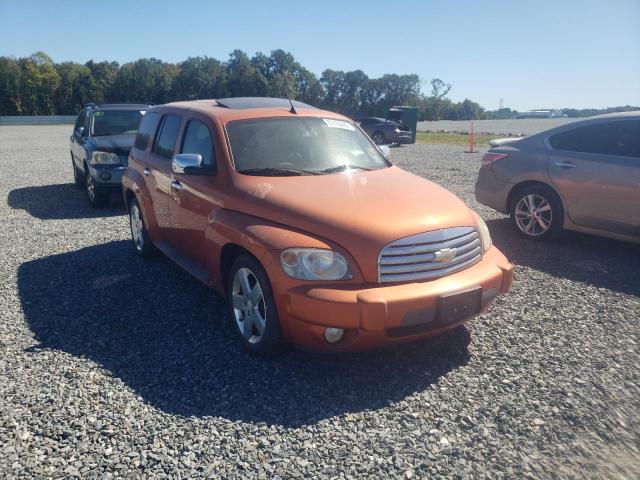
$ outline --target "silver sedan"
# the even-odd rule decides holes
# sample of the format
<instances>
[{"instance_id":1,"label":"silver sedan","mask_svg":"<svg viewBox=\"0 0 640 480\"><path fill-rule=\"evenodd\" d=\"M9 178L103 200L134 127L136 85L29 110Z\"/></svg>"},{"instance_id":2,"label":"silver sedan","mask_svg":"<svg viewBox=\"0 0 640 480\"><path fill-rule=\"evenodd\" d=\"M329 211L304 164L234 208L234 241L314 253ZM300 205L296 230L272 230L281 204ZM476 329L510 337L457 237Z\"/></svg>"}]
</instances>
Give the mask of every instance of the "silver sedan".
<instances>
[{"instance_id":1,"label":"silver sedan","mask_svg":"<svg viewBox=\"0 0 640 480\"><path fill-rule=\"evenodd\" d=\"M492 141L490 150L484 155L475 190L477 200L483 204L510 215L515 231L529 239L551 239L564 229L640 243L640 111L629 112L598 116L552 129L523 139L504 139Z\"/></svg>"}]
</instances>

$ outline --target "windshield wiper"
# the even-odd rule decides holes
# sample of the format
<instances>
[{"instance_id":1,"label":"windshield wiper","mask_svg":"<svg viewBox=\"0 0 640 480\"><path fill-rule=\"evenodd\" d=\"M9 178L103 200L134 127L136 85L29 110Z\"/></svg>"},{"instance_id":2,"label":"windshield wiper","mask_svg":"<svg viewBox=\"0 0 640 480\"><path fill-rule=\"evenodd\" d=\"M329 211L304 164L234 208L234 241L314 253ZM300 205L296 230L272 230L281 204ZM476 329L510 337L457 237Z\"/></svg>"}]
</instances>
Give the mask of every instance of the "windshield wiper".
<instances>
[{"instance_id":1,"label":"windshield wiper","mask_svg":"<svg viewBox=\"0 0 640 480\"><path fill-rule=\"evenodd\" d=\"M243 174L261 176L261 175L268 176L293 176L312 175L316 175L319 173L312 171L299 169L285 168L263 167L265 168L250 168L237 171Z\"/></svg>"},{"instance_id":2,"label":"windshield wiper","mask_svg":"<svg viewBox=\"0 0 640 480\"><path fill-rule=\"evenodd\" d=\"M356 169L369 171L372 169L355 165L351 165L343 164L345 165L340 165L322 170L321 169L321 173L326 174L340 172L349 169Z\"/></svg>"}]
</instances>

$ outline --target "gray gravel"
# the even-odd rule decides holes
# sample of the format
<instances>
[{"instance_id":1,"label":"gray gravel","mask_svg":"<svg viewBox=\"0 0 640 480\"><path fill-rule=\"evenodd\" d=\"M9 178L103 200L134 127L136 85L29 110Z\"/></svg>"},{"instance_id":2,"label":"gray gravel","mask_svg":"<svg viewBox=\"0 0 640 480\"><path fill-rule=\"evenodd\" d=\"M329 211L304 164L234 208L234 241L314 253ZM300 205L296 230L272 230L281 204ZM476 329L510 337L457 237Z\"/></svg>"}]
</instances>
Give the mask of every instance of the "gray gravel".
<instances>
[{"instance_id":1,"label":"gray gravel","mask_svg":"<svg viewBox=\"0 0 640 480\"><path fill-rule=\"evenodd\" d=\"M401 478L442 477L468 478L638 477L640 473L639 376L640 258L638 246L568 233L554 244L532 244L514 237L504 217L478 205L473 198L473 185L481 154L465 154L462 147L419 145L392 149L392 156L400 166L432 179L454 191L486 217L495 242L517 266L512 294L499 298L491 309L460 330L422 343L357 355L329 356L292 351L272 359L253 359L244 353L226 324L222 301L162 257L146 262L134 257L122 207L115 198L111 208L95 213L72 184L67 139L70 126L0 127L0 214L0 477L147 477L302 478Z\"/></svg>"},{"instance_id":2,"label":"gray gravel","mask_svg":"<svg viewBox=\"0 0 640 480\"><path fill-rule=\"evenodd\" d=\"M474 131L477 133L483 133L505 135L518 135L522 134L527 135L531 135L552 128L574 122L583 119L579 118L551 118L547 119L515 119L493 120L474 120ZM425 132L432 131L442 131L469 132L471 123L470 121L459 121L442 120L438 121L426 121L418 122L418 126L417 130Z\"/></svg>"}]
</instances>

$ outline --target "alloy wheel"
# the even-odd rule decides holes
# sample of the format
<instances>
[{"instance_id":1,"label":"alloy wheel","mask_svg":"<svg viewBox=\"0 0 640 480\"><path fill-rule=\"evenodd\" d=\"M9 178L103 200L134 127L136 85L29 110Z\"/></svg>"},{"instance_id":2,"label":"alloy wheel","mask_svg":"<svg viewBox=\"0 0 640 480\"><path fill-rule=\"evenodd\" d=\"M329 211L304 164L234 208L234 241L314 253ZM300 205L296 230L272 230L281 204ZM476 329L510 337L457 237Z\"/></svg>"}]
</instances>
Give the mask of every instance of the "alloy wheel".
<instances>
[{"instance_id":1,"label":"alloy wheel","mask_svg":"<svg viewBox=\"0 0 640 480\"><path fill-rule=\"evenodd\" d=\"M96 189L91 175L87 173L86 178L86 188L88 197L91 202L95 202L96 198Z\"/></svg>"},{"instance_id":2,"label":"alloy wheel","mask_svg":"<svg viewBox=\"0 0 640 480\"><path fill-rule=\"evenodd\" d=\"M248 343L256 344L261 341L266 329L266 320L267 310L264 296L262 288L255 274L249 268L240 268L236 273L233 280L232 291L232 297L234 317L239 330Z\"/></svg>"},{"instance_id":3,"label":"alloy wheel","mask_svg":"<svg viewBox=\"0 0 640 480\"><path fill-rule=\"evenodd\" d=\"M547 232L552 225L553 217L552 207L547 199L540 195L534 194L527 194L520 199L516 205L515 210L515 220L516 224L522 233L529 236L540 236Z\"/></svg>"},{"instance_id":4,"label":"alloy wheel","mask_svg":"<svg viewBox=\"0 0 640 480\"><path fill-rule=\"evenodd\" d=\"M376 145L380 145L383 144L384 140L384 136L380 133L378 132L376 133L375 133L372 139Z\"/></svg>"},{"instance_id":5,"label":"alloy wheel","mask_svg":"<svg viewBox=\"0 0 640 480\"><path fill-rule=\"evenodd\" d=\"M135 246L138 251L142 251L144 244L144 226L141 213L138 205L134 204L130 210L130 223L132 238Z\"/></svg>"}]
</instances>

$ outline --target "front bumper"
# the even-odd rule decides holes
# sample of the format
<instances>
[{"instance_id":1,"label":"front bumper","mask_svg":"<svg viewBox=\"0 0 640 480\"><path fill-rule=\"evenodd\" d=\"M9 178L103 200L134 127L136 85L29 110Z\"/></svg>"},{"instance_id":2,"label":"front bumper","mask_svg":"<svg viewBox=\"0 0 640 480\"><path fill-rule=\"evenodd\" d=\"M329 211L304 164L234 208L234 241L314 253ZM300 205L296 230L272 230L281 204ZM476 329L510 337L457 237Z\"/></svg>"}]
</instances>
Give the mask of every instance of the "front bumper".
<instances>
[{"instance_id":1,"label":"front bumper","mask_svg":"<svg viewBox=\"0 0 640 480\"><path fill-rule=\"evenodd\" d=\"M482 288L482 301L481 310L485 309L498 294L505 293L510 289L512 281L512 266L500 251L493 246L477 264L454 274L434 280L405 284L363 284L359 285L347 284L317 287L306 284L279 292L276 285L276 300L285 336L294 343L314 350L343 351L361 350L433 336L465 323L477 313L454 323L442 324L438 319L438 299L442 296L478 287ZM327 327L345 328L346 332L343 340L336 345L328 345L322 336Z\"/></svg>"},{"instance_id":2,"label":"front bumper","mask_svg":"<svg viewBox=\"0 0 640 480\"><path fill-rule=\"evenodd\" d=\"M109 166L103 165L90 165L89 170L94 180L96 186L100 188L120 188L123 174L127 167L122 165Z\"/></svg>"},{"instance_id":3,"label":"front bumper","mask_svg":"<svg viewBox=\"0 0 640 480\"><path fill-rule=\"evenodd\" d=\"M399 144L409 144L413 143L413 139L412 134L411 132L404 131L400 131L396 139L396 143Z\"/></svg>"}]
</instances>

